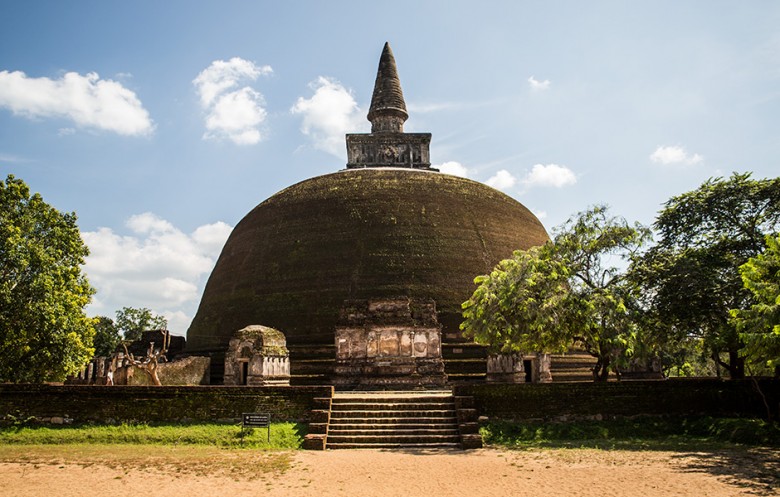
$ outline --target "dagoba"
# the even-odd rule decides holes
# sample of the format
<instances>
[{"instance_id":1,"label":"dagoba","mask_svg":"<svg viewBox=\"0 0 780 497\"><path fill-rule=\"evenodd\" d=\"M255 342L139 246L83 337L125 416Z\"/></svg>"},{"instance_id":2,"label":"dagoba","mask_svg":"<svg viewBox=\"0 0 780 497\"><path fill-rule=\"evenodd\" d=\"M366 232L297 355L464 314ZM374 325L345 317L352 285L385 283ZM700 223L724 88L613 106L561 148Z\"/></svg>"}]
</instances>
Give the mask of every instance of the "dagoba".
<instances>
[{"instance_id":1,"label":"dagoba","mask_svg":"<svg viewBox=\"0 0 780 497\"><path fill-rule=\"evenodd\" d=\"M408 115L391 47L385 44L380 61L368 118L372 125L371 133L346 135L348 158L346 169L306 180L282 190L258 205L237 224L225 245L206 286L197 314L188 331L187 352L212 355L212 383L221 383L223 355L234 332L250 325L263 325L283 332L287 340L292 385L306 383L360 385L347 379L348 375L402 375L406 370L432 384L470 379L485 380L487 359L485 349L461 338L461 304L475 291L474 278L489 271L512 252L545 243L549 238L542 224L526 207L503 193L478 182L440 172L431 166L429 133L404 133L403 125ZM397 359L389 373L366 362L373 354ZM355 329L366 330L367 338L347 343ZM387 322L399 331L389 342ZM344 362L354 356L365 362Z\"/></svg>"}]
</instances>

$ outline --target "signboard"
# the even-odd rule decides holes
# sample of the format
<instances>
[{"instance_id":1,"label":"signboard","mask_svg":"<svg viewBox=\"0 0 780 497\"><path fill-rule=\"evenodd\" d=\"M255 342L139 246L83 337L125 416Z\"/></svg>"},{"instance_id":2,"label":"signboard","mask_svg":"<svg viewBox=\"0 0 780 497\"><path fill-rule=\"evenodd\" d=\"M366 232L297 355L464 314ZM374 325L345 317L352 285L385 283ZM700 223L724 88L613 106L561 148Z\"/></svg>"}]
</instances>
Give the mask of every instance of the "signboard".
<instances>
[{"instance_id":1,"label":"signboard","mask_svg":"<svg viewBox=\"0 0 780 497\"><path fill-rule=\"evenodd\" d=\"M267 433L268 441L270 444L270 413L242 413L242 439L243 437L243 432L245 428L263 427L267 428L268 432Z\"/></svg>"},{"instance_id":2,"label":"signboard","mask_svg":"<svg viewBox=\"0 0 780 497\"><path fill-rule=\"evenodd\" d=\"M243 423L242 423L244 427L270 427L270 414L262 413L243 413Z\"/></svg>"}]
</instances>

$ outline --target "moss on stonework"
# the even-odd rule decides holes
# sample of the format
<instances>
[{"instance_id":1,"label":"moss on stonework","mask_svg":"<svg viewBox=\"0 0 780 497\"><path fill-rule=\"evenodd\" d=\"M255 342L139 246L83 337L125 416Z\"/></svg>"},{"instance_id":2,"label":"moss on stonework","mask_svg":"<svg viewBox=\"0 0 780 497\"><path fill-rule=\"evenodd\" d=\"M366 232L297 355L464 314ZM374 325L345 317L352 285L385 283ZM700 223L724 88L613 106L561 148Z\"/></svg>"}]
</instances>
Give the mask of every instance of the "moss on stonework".
<instances>
[{"instance_id":1,"label":"moss on stonework","mask_svg":"<svg viewBox=\"0 0 780 497\"><path fill-rule=\"evenodd\" d=\"M343 302L348 299L369 299L401 296L434 300L445 331L458 331L461 304L474 291L473 277L489 272L496 263L514 251L545 243L549 238L543 226L529 210L509 196L475 181L434 172L398 169L347 170L306 180L281 191L257 206L238 223L227 242L207 284L200 306L188 333L188 349L194 351L223 350L235 330L257 323L282 331L289 345L332 343L334 326Z\"/></svg>"},{"instance_id":2,"label":"moss on stonework","mask_svg":"<svg viewBox=\"0 0 780 497\"><path fill-rule=\"evenodd\" d=\"M265 356L288 356L289 352L286 346L286 338L283 333L275 329L260 325L250 325L234 333L233 337L239 339L241 342L250 341L254 343L254 349Z\"/></svg>"}]
</instances>

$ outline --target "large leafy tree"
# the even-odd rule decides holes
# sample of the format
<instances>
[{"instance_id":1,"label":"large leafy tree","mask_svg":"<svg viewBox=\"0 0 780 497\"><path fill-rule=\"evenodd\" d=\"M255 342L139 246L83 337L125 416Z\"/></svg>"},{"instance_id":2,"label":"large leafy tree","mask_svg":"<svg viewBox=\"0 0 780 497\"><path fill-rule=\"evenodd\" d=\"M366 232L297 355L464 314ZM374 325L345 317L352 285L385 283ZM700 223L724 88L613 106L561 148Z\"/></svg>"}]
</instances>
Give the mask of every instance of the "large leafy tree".
<instances>
[{"instance_id":1,"label":"large leafy tree","mask_svg":"<svg viewBox=\"0 0 780 497\"><path fill-rule=\"evenodd\" d=\"M610 370L616 370L617 360L627 352L635 332L631 315L631 287L626 284L623 271L616 262L630 257L650 238L649 230L641 225L631 225L621 218L610 216L607 206L596 206L573 217L557 230L552 243L540 248L515 252L512 258L501 262L490 275L480 276L474 281L479 285L469 301L463 303L464 321L461 327L466 335L478 342L502 350L537 351L554 352L577 342L597 359L593 371L595 380L606 380Z\"/></svg>"},{"instance_id":2,"label":"large leafy tree","mask_svg":"<svg viewBox=\"0 0 780 497\"><path fill-rule=\"evenodd\" d=\"M0 181L0 381L27 382L58 381L80 369L91 358L94 331L93 320L85 315L84 310L94 292L80 268L89 251L80 236L74 213L61 213L46 203L38 193L31 195L28 185L10 174L5 181Z\"/></svg>"},{"instance_id":3,"label":"large leafy tree","mask_svg":"<svg viewBox=\"0 0 780 497\"><path fill-rule=\"evenodd\" d=\"M572 339L567 326L568 301L569 297L568 270L552 252L550 244L525 251L515 251L511 258L501 261L490 274L476 277L475 282L478 286L470 299L462 304L464 320L461 325L464 335L499 352L564 351Z\"/></svg>"},{"instance_id":4,"label":"large leafy tree","mask_svg":"<svg viewBox=\"0 0 780 497\"><path fill-rule=\"evenodd\" d=\"M731 311L732 320L744 345L743 355L758 366L773 368L776 376L780 376L780 236L768 236L767 241L767 248L764 253L750 259L740 267L741 276L745 287L752 293L755 301L751 307L746 309L736 309Z\"/></svg>"},{"instance_id":5,"label":"large leafy tree","mask_svg":"<svg viewBox=\"0 0 780 497\"><path fill-rule=\"evenodd\" d=\"M606 381L610 370L618 372L619 360L631 354L637 331L635 324L632 286L627 283L625 269L628 263L649 240L651 236L650 229L638 223L630 224L624 218L612 216L605 205L598 205L573 217L557 230L554 240L555 251L570 271L569 283L571 290L569 327L575 341L582 345L597 361L593 369L594 380Z\"/></svg>"},{"instance_id":6,"label":"large leafy tree","mask_svg":"<svg viewBox=\"0 0 780 497\"><path fill-rule=\"evenodd\" d=\"M94 356L99 357L110 357L117 349L121 342L121 337L118 329L112 319L105 316L99 316L95 318Z\"/></svg>"},{"instance_id":7,"label":"large leafy tree","mask_svg":"<svg viewBox=\"0 0 780 497\"><path fill-rule=\"evenodd\" d=\"M149 308L143 308L123 307L121 310L116 312L116 317L115 324L117 329L123 333L125 340L132 341L140 339L143 332L151 330L161 330L167 328L167 321L164 317L154 314Z\"/></svg>"},{"instance_id":8,"label":"large leafy tree","mask_svg":"<svg viewBox=\"0 0 780 497\"><path fill-rule=\"evenodd\" d=\"M701 341L713 360L727 370L732 378L744 377L744 357L739 354L744 344L730 318L730 309L748 309L754 300L750 292L744 288L739 270L749 259L763 252L765 235L777 232L780 222L780 178L755 180L748 174L734 174L729 178L710 179L695 190L672 198L666 202L654 225L659 235L659 242L631 267L632 278L642 288L648 309L654 317L655 331L669 342L685 342L693 339Z\"/></svg>"}]
</instances>

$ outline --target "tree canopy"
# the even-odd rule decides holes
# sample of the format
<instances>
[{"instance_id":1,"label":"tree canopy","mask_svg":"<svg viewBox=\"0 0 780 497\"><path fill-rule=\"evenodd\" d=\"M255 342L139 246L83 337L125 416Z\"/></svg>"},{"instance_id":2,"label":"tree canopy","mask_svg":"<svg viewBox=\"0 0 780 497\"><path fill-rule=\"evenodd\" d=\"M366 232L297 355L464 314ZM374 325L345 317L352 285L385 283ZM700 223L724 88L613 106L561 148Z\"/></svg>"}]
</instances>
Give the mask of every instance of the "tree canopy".
<instances>
[{"instance_id":1,"label":"tree canopy","mask_svg":"<svg viewBox=\"0 0 780 497\"><path fill-rule=\"evenodd\" d=\"M111 318L104 316L99 316L95 318L95 335L94 339L95 357L109 357L114 353L121 342L121 337L118 329Z\"/></svg>"},{"instance_id":2,"label":"tree canopy","mask_svg":"<svg viewBox=\"0 0 780 497\"><path fill-rule=\"evenodd\" d=\"M478 276L474 281L478 286L471 298L462 304L464 321L461 325L465 336L474 338L476 342L490 346L494 351L507 352L563 351L569 345L570 335L566 332L554 333L550 330L563 330L568 322L566 301L569 297L568 270L551 252L551 244L522 251L515 251L511 258L501 261L489 275Z\"/></svg>"},{"instance_id":3,"label":"tree canopy","mask_svg":"<svg viewBox=\"0 0 780 497\"><path fill-rule=\"evenodd\" d=\"M125 340L132 341L140 339L144 331L155 330L162 330L167 328L167 321L164 317L154 314L149 308L142 308L124 307L116 313L116 317L115 324L118 330L122 332Z\"/></svg>"},{"instance_id":4,"label":"tree canopy","mask_svg":"<svg viewBox=\"0 0 780 497\"><path fill-rule=\"evenodd\" d=\"M632 265L631 275L645 296L647 309L653 314L656 331L672 342L683 342L691 338L703 341L711 357L729 371L731 378L744 377L744 359L739 353L744 344L730 318L731 309L748 309L755 299L743 284L738 268L763 251L765 235L777 232L780 222L780 178L755 180L748 174L734 174L729 178L710 179L695 190L672 198L666 202L654 225L659 235L659 242ZM721 360L721 353L728 353L728 361Z\"/></svg>"},{"instance_id":5,"label":"tree canopy","mask_svg":"<svg viewBox=\"0 0 780 497\"><path fill-rule=\"evenodd\" d=\"M0 359L0 381L27 382L58 381L77 371L93 356L93 320L85 315L84 308L89 302L94 291L81 271L88 249L81 238L74 213L61 213L43 201L39 194L31 194L28 185L10 174L5 181L0 181Z\"/></svg>"},{"instance_id":6,"label":"tree canopy","mask_svg":"<svg viewBox=\"0 0 780 497\"><path fill-rule=\"evenodd\" d=\"M474 281L478 286L471 298L463 304L464 321L461 326L466 336L500 351L543 352L563 351L576 341L598 360L593 369L594 379L605 380L611 370L615 370L617 357L629 347L634 329L628 302L632 297L629 286L625 284L623 270L614 263L631 257L650 237L649 229L640 225L631 225L621 218L610 216L607 206L596 206L575 216L557 229L552 243L525 251L516 251L511 258L500 262L491 274L477 277Z\"/></svg>"},{"instance_id":7,"label":"tree canopy","mask_svg":"<svg viewBox=\"0 0 780 497\"><path fill-rule=\"evenodd\" d=\"M751 259L739 268L745 288L751 292L755 301L748 309L735 309L731 311L732 322L735 326L744 345L743 356L760 367L774 368L776 376L780 369L780 236L767 236L767 248L765 252Z\"/></svg>"}]
</instances>

